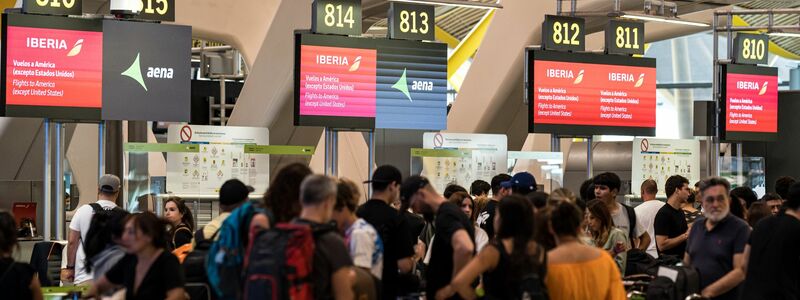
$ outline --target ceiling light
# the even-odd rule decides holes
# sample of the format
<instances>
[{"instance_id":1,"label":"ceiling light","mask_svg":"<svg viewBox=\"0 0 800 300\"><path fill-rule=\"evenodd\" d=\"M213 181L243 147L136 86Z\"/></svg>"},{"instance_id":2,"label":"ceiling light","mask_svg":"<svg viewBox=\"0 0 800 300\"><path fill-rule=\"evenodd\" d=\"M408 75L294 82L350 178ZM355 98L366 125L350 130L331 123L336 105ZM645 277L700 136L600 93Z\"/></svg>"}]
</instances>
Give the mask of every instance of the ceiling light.
<instances>
[{"instance_id":1,"label":"ceiling light","mask_svg":"<svg viewBox=\"0 0 800 300\"><path fill-rule=\"evenodd\" d=\"M502 5L495 3L487 3L475 2L459 0L388 0L391 2L399 2L419 4L449 6L470 8L495 10L496 9L503 9Z\"/></svg>"},{"instance_id":2,"label":"ceiling light","mask_svg":"<svg viewBox=\"0 0 800 300\"><path fill-rule=\"evenodd\" d=\"M800 38L800 32L771 32L767 34L770 36L779 37L795 37Z\"/></svg>"},{"instance_id":3,"label":"ceiling light","mask_svg":"<svg viewBox=\"0 0 800 300\"><path fill-rule=\"evenodd\" d=\"M645 15L641 15L624 13L619 16L622 18L640 20L645 21L649 21L670 23L684 25L702 27L709 27L710 25L706 23L684 20L676 18L678 17L673 18Z\"/></svg>"}]
</instances>

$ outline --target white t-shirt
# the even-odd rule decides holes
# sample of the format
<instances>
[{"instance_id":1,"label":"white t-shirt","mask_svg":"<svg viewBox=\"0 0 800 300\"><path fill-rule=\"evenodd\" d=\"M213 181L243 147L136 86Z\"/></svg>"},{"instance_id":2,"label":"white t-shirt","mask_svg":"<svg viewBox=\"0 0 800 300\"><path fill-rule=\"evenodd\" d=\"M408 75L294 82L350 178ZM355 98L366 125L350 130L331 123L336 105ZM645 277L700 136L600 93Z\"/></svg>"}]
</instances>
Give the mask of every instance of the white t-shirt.
<instances>
[{"instance_id":1,"label":"white t-shirt","mask_svg":"<svg viewBox=\"0 0 800 300\"><path fill-rule=\"evenodd\" d=\"M475 237L476 253L478 253L488 244L489 240L488 233L487 235L486 231L481 228L476 224L474 228L475 232Z\"/></svg>"},{"instance_id":2,"label":"white t-shirt","mask_svg":"<svg viewBox=\"0 0 800 300\"><path fill-rule=\"evenodd\" d=\"M379 279L382 278L384 245L380 237L374 227L363 219L359 218L345 231L345 240L350 252L354 265L361 268L368 269L372 275Z\"/></svg>"},{"instance_id":3,"label":"white t-shirt","mask_svg":"<svg viewBox=\"0 0 800 300\"><path fill-rule=\"evenodd\" d=\"M666 203L659 200L651 200L643 203L634 208L637 217L637 221L643 225L651 239L651 242L646 252L655 258L659 257L656 245L654 231L654 223L655 217L658 212Z\"/></svg>"},{"instance_id":4,"label":"white t-shirt","mask_svg":"<svg viewBox=\"0 0 800 300\"><path fill-rule=\"evenodd\" d=\"M614 213L612 213L612 217L615 227L618 228L627 234L629 234L630 227L630 223L628 215L627 210L622 204L616 202L617 206L617 211ZM637 223L635 229L635 237L640 237L646 232L645 228L642 224L641 220L637 219ZM634 245L633 241L631 241L631 245Z\"/></svg>"},{"instance_id":5,"label":"white t-shirt","mask_svg":"<svg viewBox=\"0 0 800 300\"><path fill-rule=\"evenodd\" d=\"M92 279L92 274L87 272L84 267L85 255L83 247L83 243L89 230L94 212L93 208L89 204L79 207L73 216L69 226L70 230L76 231L80 232L80 238L75 261L75 272L74 283L79 284ZM110 209L117 206L114 202L106 200L98 200L97 203L104 209Z\"/></svg>"}]
</instances>

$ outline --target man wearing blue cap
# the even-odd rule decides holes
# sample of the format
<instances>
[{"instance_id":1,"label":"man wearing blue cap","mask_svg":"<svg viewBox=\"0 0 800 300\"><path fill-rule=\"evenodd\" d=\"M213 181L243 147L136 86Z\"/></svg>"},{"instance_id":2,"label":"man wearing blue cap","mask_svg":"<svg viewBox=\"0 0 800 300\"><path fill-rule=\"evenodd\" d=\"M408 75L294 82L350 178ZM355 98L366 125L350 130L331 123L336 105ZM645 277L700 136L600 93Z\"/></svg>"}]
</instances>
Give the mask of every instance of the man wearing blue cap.
<instances>
[{"instance_id":1,"label":"man wearing blue cap","mask_svg":"<svg viewBox=\"0 0 800 300\"><path fill-rule=\"evenodd\" d=\"M501 187L507 189L511 189L513 195L514 194L525 196L529 194L529 193L537 191L537 184L535 179L533 175L528 172L521 172L516 174L508 181L501 183Z\"/></svg>"}]
</instances>

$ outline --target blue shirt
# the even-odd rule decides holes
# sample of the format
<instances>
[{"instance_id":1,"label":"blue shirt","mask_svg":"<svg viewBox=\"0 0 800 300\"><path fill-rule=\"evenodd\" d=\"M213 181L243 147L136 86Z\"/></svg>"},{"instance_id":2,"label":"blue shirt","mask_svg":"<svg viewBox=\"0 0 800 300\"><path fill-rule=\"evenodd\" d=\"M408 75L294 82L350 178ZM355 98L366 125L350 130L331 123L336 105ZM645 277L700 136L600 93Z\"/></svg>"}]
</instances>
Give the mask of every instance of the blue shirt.
<instances>
[{"instance_id":1,"label":"blue shirt","mask_svg":"<svg viewBox=\"0 0 800 300\"><path fill-rule=\"evenodd\" d=\"M694 222L687 243L687 251L692 265L699 273L701 290L723 277L733 269L733 256L744 252L750 233L750 227L742 220L730 214L708 231L706 225L706 218L701 218ZM713 299L732 300L739 299L741 285Z\"/></svg>"}]
</instances>

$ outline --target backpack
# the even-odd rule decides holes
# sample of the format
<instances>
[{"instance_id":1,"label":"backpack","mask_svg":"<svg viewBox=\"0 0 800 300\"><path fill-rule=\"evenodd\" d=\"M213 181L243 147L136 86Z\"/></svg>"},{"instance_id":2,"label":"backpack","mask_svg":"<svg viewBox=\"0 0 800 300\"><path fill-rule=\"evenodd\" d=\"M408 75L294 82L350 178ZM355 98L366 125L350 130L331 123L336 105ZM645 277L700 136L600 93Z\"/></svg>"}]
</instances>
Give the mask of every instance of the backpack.
<instances>
[{"instance_id":1,"label":"backpack","mask_svg":"<svg viewBox=\"0 0 800 300\"><path fill-rule=\"evenodd\" d=\"M626 267L625 274L631 275L644 274L648 274L648 269L656 264L657 260L651 256L645 251L635 248L634 248L627 251Z\"/></svg>"},{"instance_id":2,"label":"backpack","mask_svg":"<svg viewBox=\"0 0 800 300\"><path fill-rule=\"evenodd\" d=\"M700 292L699 281L699 275L694 268L682 266L663 266L661 267L677 271L677 275L675 281L673 281L669 278L662 276L657 277L653 282L651 282L647 290L647 300L662 300L673 300L684 299L688 296Z\"/></svg>"},{"instance_id":3,"label":"backpack","mask_svg":"<svg viewBox=\"0 0 800 300\"><path fill-rule=\"evenodd\" d=\"M84 252L87 252L87 245L98 250L101 250L107 246L104 242L102 245L95 245L93 244L102 242L95 239L104 234L108 234L106 226L110 222L115 222L120 221L129 215L129 212L121 208L116 206L106 209L97 203L91 203L89 204L93 211L93 214L91 219L89 228L85 236L87 240L80 240L83 246ZM100 222L95 222L96 218L104 220Z\"/></svg>"},{"instance_id":4,"label":"backpack","mask_svg":"<svg viewBox=\"0 0 800 300\"><path fill-rule=\"evenodd\" d=\"M548 300L549 296L547 288L544 282L546 274L547 258L546 250L541 246L537 244L537 253L542 253L543 260L540 266L530 273L523 277L520 286L520 299L541 300Z\"/></svg>"},{"instance_id":5,"label":"backpack","mask_svg":"<svg viewBox=\"0 0 800 300\"><path fill-rule=\"evenodd\" d=\"M222 224L218 233L218 239L212 243L207 255L205 265L208 281L220 299L239 299L241 291L242 283L241 279L247 241L248 229L253 217L257 213L262 213L263 210L255 207L251 202L247 202L234 210Z\"/></svg>"},{"instance_id":6,"label":"backpack","mask_svg":"<svg viewBox=\"0 0 800 300\"><path fill-rule=\"evenodd\" d=\"M208 277L205 268L207 255L211 245L219 232L219 229L208 240L204 237L202 228L195 232L195 246L193 250L187 254L182 264L185 276L186 284L185 288L191 299L216 299L216 294L212 292L208 281Z\"/></svg>"},{"instance_id":7,"label":"backpack","mask_svg":"<svg viewBox=\"0 0 800 300\"><path fill-rule=\"evenodd\" d=\"M244 299L290 299L295 300L314 299L314 292L312 278L313 261L315 245L314 241L315 237L333 230L332 226L316 226L316 228L306 224L282 223L266 230L256 230L252 231L245 270Z\"/></svg>"}]
</instances>

